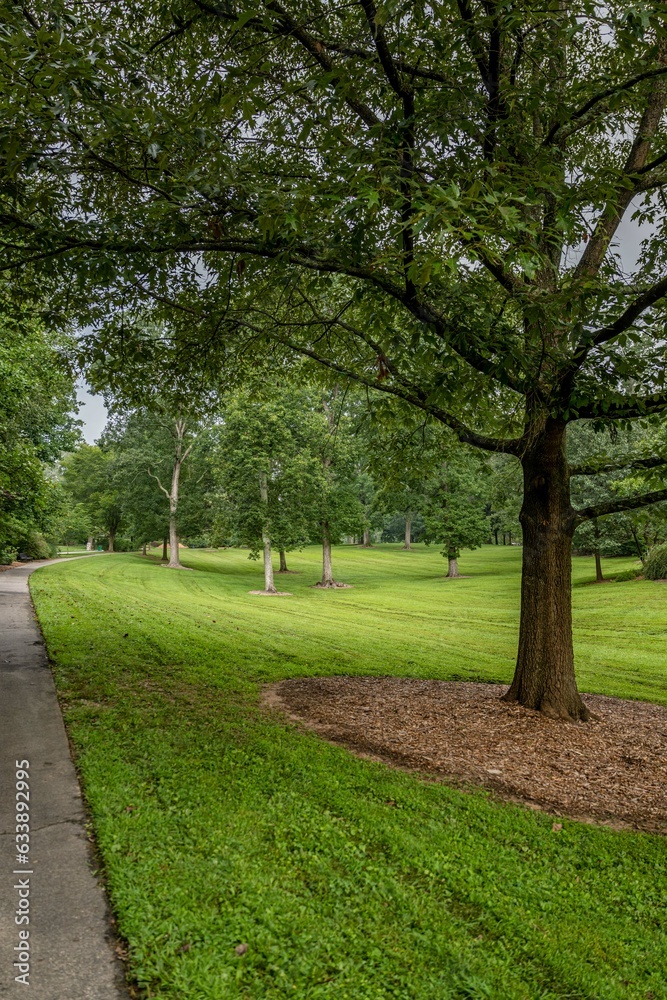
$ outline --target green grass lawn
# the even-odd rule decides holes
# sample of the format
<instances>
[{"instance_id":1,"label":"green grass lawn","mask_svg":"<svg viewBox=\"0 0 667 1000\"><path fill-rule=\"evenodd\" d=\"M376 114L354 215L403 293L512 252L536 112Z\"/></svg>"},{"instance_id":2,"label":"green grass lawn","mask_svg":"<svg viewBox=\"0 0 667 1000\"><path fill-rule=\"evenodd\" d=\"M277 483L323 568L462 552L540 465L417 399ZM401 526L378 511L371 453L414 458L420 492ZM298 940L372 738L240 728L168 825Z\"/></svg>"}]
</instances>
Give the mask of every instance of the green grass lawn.
<instances>
[{"instance_id":1,"label":"green grass lawn","mask_svg":"<svg viewBox=\"0 0 667 1000\"><path fill-rule=\"evenodd\" d=\"M276 578L293 597L269 598L247 594L262 585L261 568L242 552L184 551L182 560L198 572L168 571L146 557L123 554L54 565L33 574L31 588L52 659L120 930L129 943L131 972L149 997L173 1000L260 1000L278 998L354 1000L594 1000L667 998L667 842L663 839L565 821L561 832L552 832L552 817L492 801L483 791L458 791L364 760L265 714L258 707L259 685L288 676L342 673L509 681L517 642L520 548L488 547L461 558L462 581L444 580L445 562L433 548L405 552L393 544L368 551L345 546L334 551L335 574L354 588L329 592L310 589L320 573L317 549L289 556L294 575ZM639 582L595 586L593 559L575 559L574 614L578 675L582 690L667 702L667 585ZM604 569L626 570L633 560L615 560Z\"/></svg>"}]
</instances>

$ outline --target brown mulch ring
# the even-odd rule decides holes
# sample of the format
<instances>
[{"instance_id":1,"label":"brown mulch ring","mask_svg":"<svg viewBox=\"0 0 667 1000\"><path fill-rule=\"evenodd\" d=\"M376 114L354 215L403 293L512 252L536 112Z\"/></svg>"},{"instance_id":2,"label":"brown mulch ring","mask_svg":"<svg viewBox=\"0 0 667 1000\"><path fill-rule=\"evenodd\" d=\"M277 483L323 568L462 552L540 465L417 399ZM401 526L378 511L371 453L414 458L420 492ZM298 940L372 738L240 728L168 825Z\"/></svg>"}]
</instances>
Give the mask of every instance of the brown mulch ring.
<instances>
[{"instance_id":1,"label":"brown mulch ring","mask_svg":"<svg viewBox=\"0 0 667 1000\"><path fill-rule=\"evenodd\" d=\"M6 571L14 568L18 568L27 564L17 561L11 562L13 563L0 565L0 572Z\"/></svg>"},{"instance_id":2,"label":"brown mulch ring","mask_svg":"<svg viewBox=\"0 0 667 1000\"><path fill-rule=\"evenodd\" d=\"M268 707L279 709L328 740L342 745L358 754L431 775L454 784L485 786L500 798L588 822L601 822L615 827L667 833L667 706L587 694L584 700L597 719L577 724L548 719L537 712L500 701L506 687L492 684L383 677L340 677L291 678L265 688L264 701Z\"/></svg>"}]
</instances>

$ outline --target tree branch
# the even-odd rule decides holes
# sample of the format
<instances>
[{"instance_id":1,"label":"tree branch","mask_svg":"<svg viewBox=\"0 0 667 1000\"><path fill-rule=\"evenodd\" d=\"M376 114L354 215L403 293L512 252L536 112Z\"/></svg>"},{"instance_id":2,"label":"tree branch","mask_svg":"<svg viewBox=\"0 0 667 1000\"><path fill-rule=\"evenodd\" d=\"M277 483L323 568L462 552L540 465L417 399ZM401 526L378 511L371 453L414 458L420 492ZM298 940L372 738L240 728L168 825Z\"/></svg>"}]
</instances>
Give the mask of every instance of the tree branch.
<instances>
[{"instance_id":1,"label":"tree branch","mask_svg":"<svg viewBox=\"0 0 667 1000\"><path fill-rule=\"evenodd\" d=\"M429 403L425 392L417 388L412 392L407 388L387 385L383 382L376 381L330 359L325 357L310 349L297 344L284 337L271 333L270 337L299 354L310 358L321 365L369 388L392 395L411 403L437 419L453 430L461 442L466 443L487 451L518 455L521 447L521 439L500 439L481 434L469 428L454 415L433 404ZM259 330L243 320L242 324L252 331L266 335L266 330Z\"/></svg>"},{"instance_id":2,"label":"tree branch","mask_svg":"<svg viewBox=\"0 0 667 1000\"><path fill-rule=\"evenodd\" d=\"M581 341L572 357L572 368L579 368L584 362L590 350L613 339L630 327L641 314L657 302L667 294L667 275L631 303L619 317L612 323L594 333L584 341Z\"/></svg>"},{"instance_id":3,"label":"tree branch","mask_svg":"<svg viewBox=\"0 0 667 1000\"><path fill-rule=\"evenodd\" d=\"M667 457L654 456L649 458L630 460L624 462L599 465L574 465L570 466L569 473L571 477L576 476L589 476L629 469L646 469L655 468L667 465Z\"/></svg>"},{"instance_id":4,"label":"tree branch","mask_svg":"<svg viewBox=\"0 0 667 1000\"><path fill-rule=\"evenodd\" d=\"M631 497L623 498L598 504L574 511L576 523L616 513L638 509L649 505L667 500L667 489L665 489Z\"/></svg>"},{"instance_id":5,"label":"tree branch","mask_svg":"<svg viewBox=\"0 0 667 1000\"><path fill-rule=\"evenodd\" d=\"M635 186L622 184L617 189L614 197L608 200L598 220L594 231L574 272L575 278L593 277L597 274L612 239L636 191ZM667 88L662 78L658 78L650 91L633 144L622 172L626 176L635 174L645 166L650 151L651 141L658 131L667 100ZM663 37L659 44L658 59L667 73L667 41Z\"/></svg>"},{"instance_id":6,"label":"tree branch","mask_svg":"<svg viewBox=\"0 0 667 1000\"><path fill-rule=\"evenodd\" d=\"M565 138L558 134L568 126L582 119L600 103L620 92L630 89L643 81L667 74L667 65L659 68L643 72L619 84L609 87L595 95L586 102L578 109L570 114L562 121L552 127L543 141L544 146L552 145L556 137ZM567 135L572 134L568 131Z\"/></svg>"},{"instance_id":7,"label":"tree branch","mask_svg":"<svg viewBox=\"0 0 667 1000\"><path fill-rule=\"evenodd\" d=\"M171 503L171 495L162 484L158 476L151 472L150 468L147 468L147 472L149 476L157 481L159 487L165 495Z\"/></svg>"},{"instance_id":8,"label":"tree branch","mask_svg":"<svg viewBox=\"0 0 667 1000\"><path fill-rule=\"evenodd\" d=\"M609 405L605 408L601 403L593 403L577 409L577 419L630 419L649 415L653 413L659 413L667 409L667 392L663 392L634 398L634 400L620 403L616 405Z\"/></svg>"}]
</instances>

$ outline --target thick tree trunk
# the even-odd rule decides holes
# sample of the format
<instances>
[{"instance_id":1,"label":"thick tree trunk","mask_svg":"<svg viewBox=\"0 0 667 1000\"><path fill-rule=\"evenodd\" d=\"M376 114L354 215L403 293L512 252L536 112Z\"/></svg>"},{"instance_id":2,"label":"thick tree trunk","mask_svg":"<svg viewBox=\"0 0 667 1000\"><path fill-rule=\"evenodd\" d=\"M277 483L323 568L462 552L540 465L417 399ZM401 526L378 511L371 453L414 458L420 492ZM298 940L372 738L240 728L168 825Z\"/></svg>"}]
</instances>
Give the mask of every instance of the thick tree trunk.
<instances>
[{"instance_id":1,"label":"thick tree trunk","mask_svg":"<svg viewBox=\"0 0 667 1000\"><path fill-rule=\"evenodd\" d=\"M455 550L448 550L448 569L447 578L458 578L459 576L457 554Z\"/></svg>"},{"instance_id":2,"label":"thick tree trunk","mask_svg":"<svg viewBox=\"0 0 667 1000\"><path fill-rule=\"evenodd\" d=\"M409 513L406 518L405 527L404 545L403 548L407 550L411 550L411 516Z\"/></svg>"},{"instance_id":3,"label":"thick tree trunk","mask_svg":"<svg viewBox=\"0 0 667 1000\"><path fill-rule=\"evenodd\" d=\"M147 554L147 543L144 542L142 546L142 556L146 556Z\"/></svg>"},{"instance_id":4,"label":"thick tree trunk","mask_svg":"<svg viewBox=\"0 0 667 1000\"><path fill-rule=\"evenodd\" d=\"M266 471L262 471L259 475L260 493L260 499L265 509L262 526L262 532L265 590L268 593L277 593L274 582L270 533L268 514L268 480Z\"/></svg>"},{"instance_id":5,"label":"thick tree trunk","mask_svg":"<svg viewBox=\"0 0 667 1000\"><path fill-rule=\"evenodd\" d=\"M114 551L114 547L115 537L116 533L114 529L109 532L108 545L108 552L113 553Z\"/></svg>"},{"instance_id":6,"label":"thick tree trunk","mask_svg":"<svg viewBox=\"0 0 667 1000\"><path fill-rule=\"evenodd\" d=\"M325 521L322 525L322 541L323 563L323 569L321 583L321 587L335 587L335 582L333 577L332 564L332 557L329 524Z\"/></svg>"},{"instance_id":7,"label":"thick tree trunk","mask_svg":"<svg viewBox=\"0 0 667 1000\"><path fill-rule=\"evenodd\" d=\"M594 552L595 559L596 575L596 582L600 583L604 581L601 564L601 557L600 550L596 549Z\"/></svg>"},{"instance_id":8,"label":"thick tree trunk","mask_svg":"<svg viewBox=\"0 0 667 1000\"><path fill-rule=\"evenodd\" d=\"M87 540L86 546L86 550L88 551L92 551L93 550L94 540L92 536L89 536Z\"/></svg>"},{"instance_id":9,"label":"thick tree trunk","mask_svg":"<svg viewBox=\"0 0 667 1000\"><path fill-rule=\"evenodd\" d=\"M279 573L285 573L289 572L286 561L286 554L284 549L280 547L279 554L280 562Z\"/></svg>"},{"instance_id":10,"label":"thick tree trunk","mask_svg":"<svg viewBox=\"0 0 667 1000\"><path fill-rule=\"evenodd\" d=\"M362 547L372 547L371 534L370 529L365 529L363 534L363 538Z\"/></svg>"},{"instance_id":11,"label":"thick tree trunk","mask_svg":"<svg viewBox=\"0 0 667 1000\"><path fill-rule=\"evenodd\" d=\"M163 549L161 561L166 562L168 561L168 538L164 536L163 541Z\"/></svg>"},{"instance_id":12,"label":"thick tree trunk","mask_svg":"<svg viewBox=\"0 0 667 1000\"><path fill-rule=\"evenodd\" d=\"M523 531L523 560L519 646L516 668L512 684L505 698L559 719L584 720L590 717L577 689L574 670L571 605L571 542L575 524L570 499L569 473L565 448L565 424L549 417L542 431L538 433L522 458L524 477L524 497L520 518Z\"/></svg>"}]
</instances>

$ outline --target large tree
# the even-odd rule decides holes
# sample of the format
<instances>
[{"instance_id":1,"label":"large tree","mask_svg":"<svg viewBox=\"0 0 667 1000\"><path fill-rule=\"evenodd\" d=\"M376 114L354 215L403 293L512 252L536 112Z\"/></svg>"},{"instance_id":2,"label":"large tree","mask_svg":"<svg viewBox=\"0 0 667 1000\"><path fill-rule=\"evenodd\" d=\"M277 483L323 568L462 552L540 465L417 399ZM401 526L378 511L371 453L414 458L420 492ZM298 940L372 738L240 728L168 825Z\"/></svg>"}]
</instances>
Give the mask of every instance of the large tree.
<instances>
[{"instance_id":1,"label":"large tree","mask_svg":"<svg viewBox=\"0 0 667 1000\"><path fill-rule=\"evenodd\" d=\"M4 183L2 187L5 267L48 261L50 275L73 265L81 285L93 280L119 302L140 294L164 299L179 270L196 292L188 308L198 310L202 274L219 274L226 291L208 346L225 326L233 282L254 279L253 259L268 261L271 286L279 278L279 295L258 300L254 319L245 308L237 322L257 326L269 303L280 306L264 330L341 374L408 401L451 427L463 441L489 451L517 456L523 466L523 576L518 660L508 698L562 719L588 717L575 683L570 602L570 544L577 524L622 509L636 509L667 496L665 489L573 509L566 449L567 425L580 418L627 421L666 409L663 331L667 273L662 192L667 181L665 4L547 0L543 3L450 0L429 6L359 0L343 7L324 2L183 0L176 5L110 3L67 6L42 1L10 8L3 37ZM614 240L631 212L650 227L644 249L631 274L618 261Z\"/></svg>"}]
</instances>

